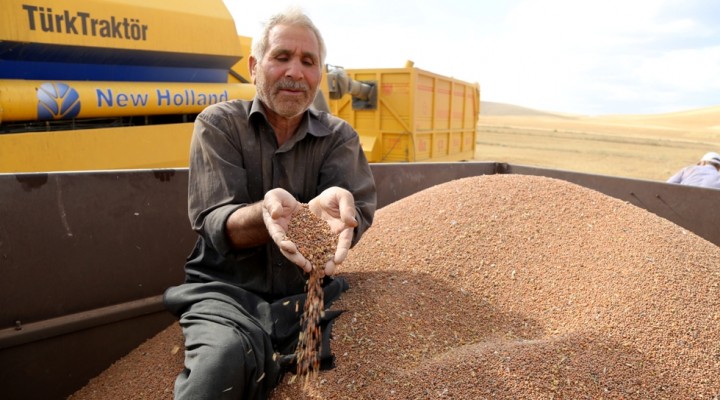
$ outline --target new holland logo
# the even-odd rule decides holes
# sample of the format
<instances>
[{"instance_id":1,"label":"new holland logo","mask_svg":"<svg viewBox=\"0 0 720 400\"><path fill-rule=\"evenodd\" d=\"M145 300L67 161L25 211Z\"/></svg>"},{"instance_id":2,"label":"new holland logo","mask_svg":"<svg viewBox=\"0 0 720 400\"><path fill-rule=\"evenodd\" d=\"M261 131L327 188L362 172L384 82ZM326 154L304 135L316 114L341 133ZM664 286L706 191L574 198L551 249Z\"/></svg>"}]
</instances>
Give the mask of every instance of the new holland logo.
<instances>
[{"instance_id":1,"label":"new holland logo","mask_svg":"<svg viewBox=\"0 0 720 400\"><path fill-rule=\"evenodd\" d=\"M81 106L79 95L76 90L63 83L43 83L37 90L38 103L37 114L39 120L62 119L68 119L76 117L79 114Z\"/></svg>"}]
</instances>

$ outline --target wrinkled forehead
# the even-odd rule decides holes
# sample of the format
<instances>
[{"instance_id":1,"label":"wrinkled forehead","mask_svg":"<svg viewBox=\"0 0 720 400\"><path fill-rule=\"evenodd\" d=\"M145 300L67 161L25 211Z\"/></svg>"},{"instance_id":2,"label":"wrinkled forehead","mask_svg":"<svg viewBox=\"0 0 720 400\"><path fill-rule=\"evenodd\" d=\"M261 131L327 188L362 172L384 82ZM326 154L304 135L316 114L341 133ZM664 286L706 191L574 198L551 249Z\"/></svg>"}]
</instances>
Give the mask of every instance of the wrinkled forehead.
<instances>
[{"instance_id":1,"label":"wrinkled forehead","mask_svg":"<svg viewBox=\"0 0 720 400\"><path fill-rule=\"evenodd\" d=\"M268 56L279 52L288 53L286 52L296 53L304 55L311 55L318 59L320 56L320 48L318 40L313 31L307 27L296 25L289 25L281 24L274 27L269 31L268 42Z\"/></svg>"}]
</instances>

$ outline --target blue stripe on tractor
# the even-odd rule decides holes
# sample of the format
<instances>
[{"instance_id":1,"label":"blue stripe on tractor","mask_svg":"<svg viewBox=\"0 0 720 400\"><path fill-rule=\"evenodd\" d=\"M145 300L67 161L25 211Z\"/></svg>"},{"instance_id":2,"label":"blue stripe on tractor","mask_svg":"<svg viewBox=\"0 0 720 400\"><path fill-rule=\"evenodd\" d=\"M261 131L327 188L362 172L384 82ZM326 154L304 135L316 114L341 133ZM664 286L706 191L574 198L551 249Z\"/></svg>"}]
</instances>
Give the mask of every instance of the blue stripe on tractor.
<instances>
[{"instance_id":1,"label":"blue stripe on tractor","mask_svg":"<svg viewBox=\"0 0 720 400\"><path fill-rule=\"evenodd\" d=\"M138 81L226 83L229 69L239 60L241 56L229 56L198 54L175 53L156 51L130 50L30 43L0 42L0 79L55 80Z\"/></svg>"},{"instance_id":2,"label":"blue stripe on tractor","mask_svg":"<svg viewBox=\"0 0 720 400\"><path fill-rule=\"evenodd\" d=\"M112 65L65 63L6 61L0 60L0 79L51 80L104 81L166 82L220 83L226 83L228 78L228 69L181 68L120 65Z\"/></svg>"}]
</instances>

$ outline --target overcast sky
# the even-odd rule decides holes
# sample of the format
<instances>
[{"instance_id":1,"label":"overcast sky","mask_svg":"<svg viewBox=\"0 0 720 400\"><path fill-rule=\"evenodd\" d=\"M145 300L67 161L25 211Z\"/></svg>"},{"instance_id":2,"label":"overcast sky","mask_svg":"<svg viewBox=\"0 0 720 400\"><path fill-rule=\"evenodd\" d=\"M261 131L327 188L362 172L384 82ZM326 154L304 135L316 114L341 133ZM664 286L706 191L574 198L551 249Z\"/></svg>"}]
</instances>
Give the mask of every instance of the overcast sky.
<instances>
[{"instance_id":1,"label":"overcast sky","mask_svg":"<svg viewBox=\"0 0 720 400\"><path fill-rule=\"evenodd\" d=\"M508 103L542 110L586 115L663 113L720 105L720 0L355 0L306 0L302 1L270 0L249 3L243 0L224 0L234 17L239 35L254 37L268 16L290 5L298 5L311 17L322 32L328 48L327 63L348 68L401 68L408 59L424 70L480 84L481 100Z\"/></svg>"}]
</instances>

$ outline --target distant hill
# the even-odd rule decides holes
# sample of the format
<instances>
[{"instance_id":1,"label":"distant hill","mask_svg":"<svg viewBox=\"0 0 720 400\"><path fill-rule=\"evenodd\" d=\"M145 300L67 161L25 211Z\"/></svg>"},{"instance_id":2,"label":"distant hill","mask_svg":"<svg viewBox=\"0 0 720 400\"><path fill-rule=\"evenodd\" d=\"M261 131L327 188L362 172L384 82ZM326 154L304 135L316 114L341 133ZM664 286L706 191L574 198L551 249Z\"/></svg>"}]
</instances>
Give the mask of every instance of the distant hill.
<instances>
[{"instance_id":1,"label":"distant hill","mask_svg":"<svg viewBox=\"0 0 720 400\"><path fill-rule=\"evenodd\" d=\"M568 118L568 116L561 113L556 113L532 109L520 106L510 104L495 102L481 101L480 112L480 116L549 116L563 118Z\"/></svg>"},{"instance_id":2,"label":"distant hill","mask_svg":"<svg viewBox=\"0 0 720 400\"><path fill-rule=\"evenodd\" d=\"M550 117L574 120L588 120L621 123L639 125L644 124L648 125L693 128L711 128L715 130L720 130L720 105L674 112L651 114L614 114L591 116L585 116L559 112L544 111L511 104L486 101L481 101L480 116L493 117Z\"/></svg>"},{"instance_id":3,"label":"distant hill","mask_svg":"<svg viewBox=\"0 0 720 400\"><path fill-rule=\"evenodd\" d=\"M641 124L668 127L689 130L709 130L709 138L717 138L720 131L720 106L712 106L703 108L686 110L661 114L639 115L612 115L604 116L605 119L623 123Z\"/></svg>"},{"instance_id":4,"label":"distant hill","mask_svg":"<svg viewBox=\"0 0 720 400\"><path fill-rule=\"evenodd\" d=\"M696 109L656 114L621 114L588 116L546 112L504 104L481 102L481 113L478 123L478 139L475 159L496 161L555 169L579 171L587 173L664 181L682 167L696 163L699 158L708 151L720 152L720 105Z\"/></svg>"},{"instance_id":5,"label":"distant hill","mask_svg":"<svg viewBox=\"0 0 720 400\"><path fill-rule=\"evenodd\" d=\"M666 131L672 130L676 132L673 136L678 137L703 135L710 139L720 139L720 106L716 106L672 112L655 114L615 114L588 116L538 110L510 104L485 101L481 102L480 123L532 127L539 128L543 126L547 128L580 131L601 131L606 133L613 130L625 130L631 127L638 129L649 130L662 129Z\"/></svg>"}]
</instances>

